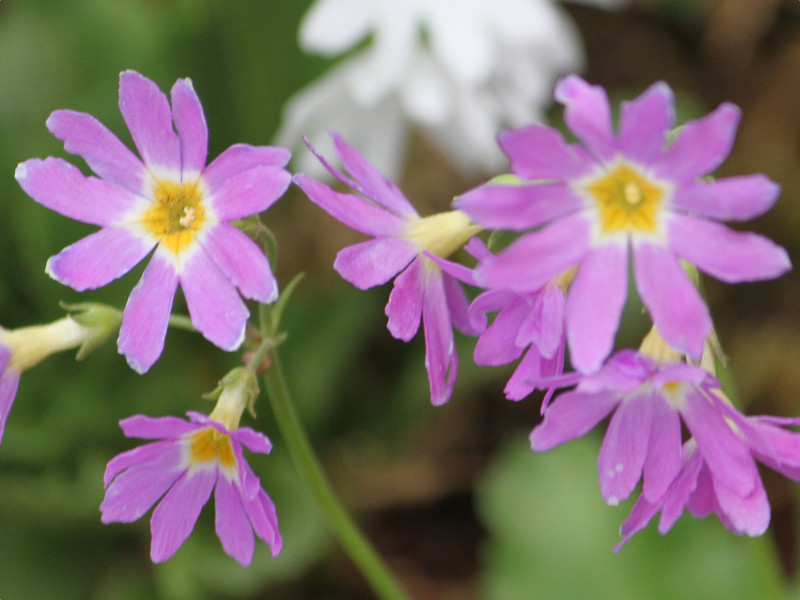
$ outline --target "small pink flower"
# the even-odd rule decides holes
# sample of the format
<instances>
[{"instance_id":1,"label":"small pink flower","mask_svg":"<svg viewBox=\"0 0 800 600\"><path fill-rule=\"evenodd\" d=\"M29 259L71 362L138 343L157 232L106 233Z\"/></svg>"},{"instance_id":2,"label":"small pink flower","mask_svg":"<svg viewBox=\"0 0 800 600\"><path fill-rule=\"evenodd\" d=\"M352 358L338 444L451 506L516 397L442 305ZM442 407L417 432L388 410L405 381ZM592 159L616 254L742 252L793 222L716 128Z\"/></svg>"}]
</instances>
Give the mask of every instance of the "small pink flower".
<instances>
[{"instance_id":1,"label":"small pink flower","mask_svg":"<svg viewBox=\"0 0 800 600\"><path fill-rule=\"evenodd\" d=\"M161 355L175 291L181 285L193 324L209 341L225 350L235 350L242 342L249 313L240 295L265 303L275 301L279 291L267 259L256 244L229 222L264 211L280 197L290 184L291 176L284 168L290 157L288 149L234 144L207 166L208 129L200 102L189 79L178 79L171 91L172 106L154 82L131 70L120 74L119 107L142 159L138 158L115 136L91 115L67 110L54 111L46 122L51 132L65 143L65 150L83 157L97 177L86 177L76 167L61 158L31 159L20 164L15 172L18 183L35 201L70 218L100 226L100 230L67 247L49 260L45 271L57 280L79 291L101 287L128 272L155 248L155 252L125 307L117 346L134 370L145 373Z\"/></svg>"},{"instance_id":2,"label":"small pink flower","mask_svg":"<svg viewBox=\"0 0 800 600\"><path fill-rule=\"evenodd\" d=\"M244 426L231 431L203 414L188 412L189 421L174 417L153 418L139 415L122 420L120 424L126 436L159 440L120 454L109 462L104 477L106 495L100 507L103 523L136 521L156 503L151 520L151 557L154 562L163 562L174 554L191 533L201 510L214 490L216 513L216 531L225 552L246 567L252 560L255 543L254 533L269 545L273 556L280 552L282 545L274 504L262 488L260 482L243 457L242 445L253 452L267 454L272 448L267 437Z\"/></svg>"}]
</instances>

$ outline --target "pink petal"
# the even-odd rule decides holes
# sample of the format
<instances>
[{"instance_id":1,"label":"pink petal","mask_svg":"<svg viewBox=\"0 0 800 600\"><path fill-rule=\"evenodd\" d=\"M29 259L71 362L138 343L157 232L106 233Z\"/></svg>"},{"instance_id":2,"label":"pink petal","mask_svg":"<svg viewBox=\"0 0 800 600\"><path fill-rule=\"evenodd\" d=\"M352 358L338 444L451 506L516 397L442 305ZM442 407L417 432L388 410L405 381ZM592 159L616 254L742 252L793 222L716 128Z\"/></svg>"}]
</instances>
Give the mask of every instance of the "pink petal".
<instances>
[{"instance_id":1,"label":"pink petal","mask_svg":"<svg viewBox=\"0 0 800 600\"><path fill-rule=\"evenodd\" d=\"M139 446L118 455L109 461L106 467L103 478L105 487L109 486L114 478L125 470L155 462L161 459L164 455L173 451L176 444L175 440L163 440Z\"/></svg>"},{"instance_id":2,"label":"pink petal","mask_svg":"<svg viewBox=\"0 0 800 600\"><path fill-rule=\"evenodd\" d=\"M622 102L620 111L619 144L621 151L629 158L640 164L647 165L663 150L668 131L672 129L674 124L674 97L670 87L663 82L657 82L651 86L635 100L628 102Z\"/></svg>"},{"instance_id":3,"label":"pink petal","mask_svg":"<svg viewBox=\"0 0 800 600\"><path fill-rule=\"evenodd\" d=\"M181 167L181 173L184 175L201 172L205 166L208 146L208 130L202 106L190 79L178 79L173 86L171 92L172 112L180 143Z\"/></svg>"},{"instance_id":4,"label":"pink petal","mask_svg":"<svg viewBox=\"0 0 800 600\"><path fill-rule=\"evenodd\" d=\"M2 440L7 420L15 398L18 389L20 377L20 373L14 370L6 370L7 362L1 366L0 375L0 440Z\"/></svg>"},{"instance_id":5,"label":"pink petal","mask_svg":"<svg viewBox=\"0 0 800 600\"><path fill-rule=\"evenodd\" d=\"M713 480L716 497L720 510L724 513L734 532L738 534L745 534L752 537L760 536L765 533L769 525L771 514L769 502L760 477L756 477L754 489L747 496L740 496L725 486L718 484L716 479Z\"/></svg>"},{"instance_id":6,"label":"pink petal","mask_svg":"<svg viewBox=\"0 0 800 600\"><path fill-rule=\"evenodd\" d=\"M338 134L332 133L335 150L345 168L359 185L356 189L388 210L402 217L409 218L418 216L416 211L403 194L391 180L383 175L364 158L358 151L347 145Z\"/></svg>"},{"instance_id":7,"label":"pink petal","mask_svg":"<svg viewBox=\"0 0 800 600\"><path fill-rule=\"evenodd\" d=\"M48 260L45 271L54 279L79 291L99 288L124 275L143 259L153 248L156 244L155 240L145 238L122 226L107 226L69 246Z\"/></svg>"},{"instance_id":8,"label":"pink petal","mask_svg":"<svg viewBox=\"0 0 800 600\"><path fill-rule=\"evenodd\" d=\"M594 394L586 394L579 391L571 391L561 394L549 407L545 413L543 422L534 428L530 436L531 447L535 451L547 451L558 445L586 434L613 410L619 402L619 395L613 392L605 392Z\"/></svg>"},{"instance_id":9,"label":"pink petal","mask_svg":"<svg viewBox=\"0 0 800 600\"><path fill-rule=\"evenodd\" d=\"M226 223L220 223L210 229L204 237L200 239L200 244L212 261L245 298L257 300L262 303L272 303L278 298L278 285L266 256L256 244L246 235L234 227Z\"/></svg>"},{"instance_id":10,"label":"pink petal","mask_svg":"<svg viewBox=\"0 0 800 600\"><path fill-rule=\"evenodd\" d=\"M406 269L395 278L394 285L384 312L388 318L387 326L392 336L406 342L413 338L418 330L422 313L424 290L424 275L423 260L420 256L412 262Z\"/></svg>"},{"instance_id":11,"label":"pink petal","mask_svg":"<svg viewBox=\"0 0 800 600\"><path fill-rule=\"evenodd\" d=\"M740 117L740 111L734 104L723 103L710 114L700 119L688 122L681 127L675 140L662 156L653 161L653 166L656 176L668 180L680 182L688 182L710 173L720 165L730 152Z\"/></svg>"},{"instance_id":12,"label":"pink petal","mask_svg":"<svg viewBox=\"0 0 800 600\"><path fill-rule=\"evenodd\" d=\"M568 293L565 310L566 329L572 363L579 372L588 373L596 371L611 351L627 296L628 254L626 245L609 245L590 250L582 262Z\"/></svg>"},{"instance_id":13,"label":"pink petal","mask_svg":"<svg viewBox=\"0 0 800 600\"><path fill-rule=\"evenodd\" d=\"M172 487L153 512L151 520L151 558L154 563L164 562L174 554L191 533L201 510L208 500L217 479L217 469L209 469L184 474Z\"/></svg>"},{"instance_id":14,"label":"pink petal","mask_svg":"<svg viewBox=\"0 0 800 600\"><path fill-rule=\"evenodd\" d=\"M147 453L139 454L140 458L149 460L132 466L116 476L114 480L108 485L104 499L100 506L102 516L101 520L105 523L118 522L128 523L138 520L173 484L183 473L180 445L168 442L158 456L151 456Z\"/></svg>"},{"instance_id":15,"label":"pink petal","mask_svg":"<svg viewBox=\"0 0 800 600\"><path fill-rule=\"evenodd\" d=\"M481 293L474 299L469 309L470 317L473 323L478 330L482 330L486 329L488 322L488 313L500 310L520 295L516 293L505 290L493 289Z\"/></svg>"},{"instance_id":16,"label":"pink petal","mask_svg":"<svg viewBox=\"0 0 800 600\"><path fill-rule=\"evenodd\" d=\"M755 233L734 231L721 224L688 216L675 215L671 218L667 235L670 245L676 253L706 273L725 282L732 283L770 279L778 277L791 269L791 263L787 253L784 249L768 239Z\"/></svg>"},{"instance_id":17,"label":"pink petal","mask_svg":"<svg viewBox=\"0 0 800 600\"><path fill-rule=\"evenodd\" d=\"M265 434L253 430L247 427L240 427L230 434L231 438L237 442L245 446L250 451L254 453L269 454L272 448L272 444L269 439Z\"/></svg>"},{"instance_id":18,"label":"pink petal","mask_svg":"<svg viewBox=\"0 0 800 600\"><path fill-rule=\"evenodd\" d=\"M390 212L356 195L337 192L326 185L310 178L303 174L298 174L294 179L300 188L305 192L309 199L342 223L364 234L381 237L391 236L400 234L406 226L406 221Z\"/></svg>"},{"instance_id":19,"label":"pink petal","mask_svg":"<svg viewBox=\"0 0 800 600\"><path fill-rule=\"evenodd\" d=\"M278 556L282 547L282 539L279 531L275 505L260 485L259 479L255 476L247 463L243 463L243 468L247 479L255 482L254 493L250 495L243 495L241 499L245 510L256 535L270 546L272 556Z\"/></svg>"},{"instance_id":20,"label":"pink petal","mask_svg":"<svg viewBox=\"0 0 800 600\"><path fill-rule=\"evenodd\" d=\"M112 133L93 116L69 110L57 110L52 113L46 123L48 128L55 137L63 141L66 152L81 156L87 163L93 172L108 182L117 184L137 194L143 193L148 175L145 165Z\"/></svg>"},{"instance_id":21,"label":"pink petal","mask_svg":"<svg viewBox=\"0 0 800 600\"><path fill-rule=\"evenodd\" d=\"M134 438L145 439L162 439L177 438L198 429L197 425L189 422L182 418L172 416L156 417L151 417L139 414L121 420L120 425L125 436Z\"/></svg>"},{"instance_id":22,"label":"pink petal","mask_svg":"<svg viewBox=\"0 0 800 600\"><path fill-rule=\"evenodd\" d=\"M105 226L119 222L135 206L144 202L143 198L116 184L92 177L85 177L78 168L61 159L50 157L44 160L32 159L18 165L15 176L22 189L38 203L65 216L80 221L96 225Z\"/></svg>"},{"instance_id":23,"label":"pink petal","mask_svg":"<svg viewBox=\"0 0 800 600\"><path fill-rule=\"evenodd\" d=\"M568 144L558 130L537 124L533 124L519 129L502 131L497 136L499 145L510 161L510 171L521 178L530 180L545 179L565 181L581 177L593 167L594 161L581 147Z\"/></svg>"},{"instance_id":24,"label":"pink petal","mask_svg":"<svg viewBox=\"0 0 800 600\"><path fill-rule=\"evenodd\" d=\"M677 209L719 220L732 220L743 221L759 216L773 206L780 194L780 186L761 174L748 175L723 178L705 182L693 181L677 189L670 200L671 205Z\"/></svg>"},{"instance_id":25,"label":"pink petal","mask_svg":"<svg viewBox=\"0 0 800 600\"><path fill-rule=\"evenodd\" d=\"M629 496L640 479L649 443L652 419L652 403L647 395L636 395L621 401L610 422L598 458L599 483L604 500L611 505L616 505Z\"/></svg>"},{"instance_id":26,"label":"pink petal","mask_svg":"<svg viewBox=\"0 0 800 600\"><path fill-rule=\"evenodd\" d=\"M541 288L554 276L581 261L589 249L590 235L590 225L583 216L574 216L561 219L533 233L525 234L496 256L486 260L477 267L476 278L488 287L505 288L524 293Z\"/></svg>"},{"instance_id":27,"label":"pink petal","mask_svg":"<svg viewBox=\"0 0 800 600\"><path fill-rule=\"evenodd\" d=\"M681 426L679 414L666 402L664 398L654 394L649 397L648 401L652 403L652 424L650 436L650 441L645 462L643 468L643 495L651 502L655 502L664 495L672 482L679 473L681 465Z\"/></svg>"},{"instance_id":28,"label":"pink petal","mask_svg":"<svg viewBox=\"0 0 800 600\"><path fill-rule=\"evenodd\" d=\"M172 263L157 250L145 270L141 279L130 295L123 314L118 343L118 351L125 356L130 366L139 373L144 373L154 364L163 350L167 328L173 300L178 283L178 278Z\"/></svg>"},{"instance_id":29,"label":"pink petal","mask_svg":"<svg viewBox=\"0 0 800 600\"><path fill-rule=\"evenodd\" d=\"M401 271L419 254L419 250L410 242L404 239L392 238L378 238L346 247L339 251L333 265L335 270L345 279L360 289L367 289L374 286L384 284Z\"/></svg>"},{"instance_id":30,"label":"pink petal","mask_svg":"<svg viewBox=\"0 0 800 600\"><path fill-rule=\"evenodd\" d=\"M462 286L458 280L445 271L442 271L442 276L449 314L453 326L460 332L466 335L477 335L479 332L472 324L468 316L469 300Z\"/></svg>"},{"instance_id":31,"label":"pink petal","mask_svg":"<svg viewBox=\"0 0 800 600\"><path fill-rule=\"evenodd\" d=\"M429 270L426 277L422 316L426 350L425 362L430 385L431 401L434 406L440 406L448 401L454 388L458 370L458 357L455 347L452 328L441 273L437 267Z\"/></svg>"},{"instance_id":32,"label":"pink petal","mask_svg":"<svg viewBox=\"0 0 800 600\"><path fill-rule=\"evenodd\" d=\"M215 187L207 198L213 209L215 215L221 221L230 221L242 218L262 212L271 206L286 190L291 182L291 176L288 171L280 167L270 166L257 166L245 171L241 172L225 180Z\"/></svg>"},{"instance_id":33,"label":"pink petal","mask_svg":"<svg viewBox=\"0 0 800 600\"><path fill-rule=\"evenodd\" d=\"M683 446L681 453L682 466L678 475L670 486L662 505L662 513L659 521L658 530L662 535L670 530L689 503L694 501L698 494L702 495L707 488L700 477L702 473L701 469L704 465L701 454L697 451L694 440L689 439Z\"/></svg>"},{"instance_id":34,"label":"pink petal","mask_svg":"<svg viewBox=\"0 0 800 600\"><path fill-rule=\"evenodd\" d=\"M238 490L223 476L219 476L215 491L215 507L216 511L215 524L216 533L222 544L224 551L243 566L247 566L251 563L255 546L255 539L252 528L242 505Z\"/></svg>"},{"instance_id":35,"label":"pink petal","mask_svg":"<svg viewBox=\"0 0 800 600\"><path fill-rule=\"evenodd\" d=\"M291 156L290 150L282 147L262 146L253 146L246 144L236 144L229 147L209 164L201 174L212 195L217 188L229 179L258 166L285 167Z\"/></svg>"},{"instance_id":36,"label":"pink petal","mask_svg":"<svg viewBox=\"0 0 800 600\"><path fill-rule=\"evenodd\" d=\"M476 222L488 228L522 231L535 227L575 212L585 203L566 183L538 183L512 185L488 183L480 186L456 198L454 202L454 207L466 213Z\"/></svg>"},{"instance_id":37,"label":"pink petal","mask_svg":"<svg viewBox=\"0 0 800 600\"><path fill-rule=\"evenodd\" d=\"M179 139L172 126L172 115L167 97L154 82L131 70L121 73L119 91L119 107L137 148L147 166L176 175L180 174L181 161Z\"/></svg>"},{"instance_id":38,"label":"pink petal","mask_svg":"<svg viewBox=\"0 0 800 600\"><path fill-rule=\"evenodd\" d=\"M637 288L644 303L651 314L654 323L665 340L675 348L689 354L692 358L699 359L702 352L703 342L710 332L712 326L708 309L691 281L680 266L676 258L667 250L662 247L646 242L641 242L634 245L634 269Z\"/></svg>"},{"instance_id":39,"label":"pink petal","mask_svg":"<svg viewBox=\"0 0 800 600\"><path fill-rule=\"evenodd\" d=\"M602 160L610 160L614 154L616 144L612 127L610 105L605 91L601 86L591 85L576 75L569 75L560 80L556 86L554 94L556 100L565 105L564 118L568 126L596 157Z\"/></svg>"},{"instance_id":40,"label":"pink petal","mask_svg":"<svg viewBox=\"0 0 800 600\"><path fill-rule=\"evenodd\" d=\"M179 278L193 326L207 339L223 350L230 351L236 350L243 342L246 324L249 317L249 312L233 285L202 250L192 254L184 264Z\"/></svg>"},{"instance_id":41,"label":"pink petal","mask_svg":"<svg viewBox=\"0 0 800 600\"><path fill-rule=\"evenodd\" d=\"M526 300L521 297L517 297L509 302L496 316L493 322L480 336L475 346L474 355L474 360L476 364L484 366L496 366L508 363L520 357L524 349L529 344L517 345L516 340L520 325L532 308Z\"/></svg>"}]
</instances>

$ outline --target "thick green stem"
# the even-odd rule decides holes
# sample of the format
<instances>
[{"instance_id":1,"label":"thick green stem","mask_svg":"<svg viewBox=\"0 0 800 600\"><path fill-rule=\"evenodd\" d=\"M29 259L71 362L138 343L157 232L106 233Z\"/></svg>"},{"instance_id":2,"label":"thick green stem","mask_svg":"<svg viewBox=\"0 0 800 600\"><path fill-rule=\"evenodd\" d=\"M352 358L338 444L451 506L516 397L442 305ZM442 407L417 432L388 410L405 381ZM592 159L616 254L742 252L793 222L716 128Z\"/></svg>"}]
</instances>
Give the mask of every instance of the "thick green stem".
<instances>
[{"instance_id":1,"label":"thick green stem","mask_svg":"<svg viewBox=\"0 0 800 600\"><path fill-rule=\"evenodd\" d=\"M325 475L296 412L282 369L277 350L273 348L271 354L271 364L264 378L267 393L282 435L298 472L308 487L342 546L381 600L408 600L407 596L376 551L341 505ZM270 311L262 311L262 329L266 338L277 339Z\"/></svg>"}]
</instances>

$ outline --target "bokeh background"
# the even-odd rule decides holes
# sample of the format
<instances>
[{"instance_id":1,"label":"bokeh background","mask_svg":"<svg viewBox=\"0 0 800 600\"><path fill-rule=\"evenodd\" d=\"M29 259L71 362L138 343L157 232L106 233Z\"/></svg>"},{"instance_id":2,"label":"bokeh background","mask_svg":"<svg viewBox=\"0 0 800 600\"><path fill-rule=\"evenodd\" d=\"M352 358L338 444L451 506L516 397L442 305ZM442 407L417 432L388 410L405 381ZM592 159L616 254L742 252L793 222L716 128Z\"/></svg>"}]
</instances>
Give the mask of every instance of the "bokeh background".
<instances>
[{"instance_id":1,"label":"bokeh background","mask_svg":"<svg viewBox=\"0 0 800 600\"><path fill-rule=\"evenodd\" d=\"M330 266L339 247L360 239L292 189L265 217L279 244L277 271L284 285L300 270L307 274L287 310L284 362L304 420L337 490L415 599L499 600L572 598L699 599L797 598L797 485L764 472L773 508L771 531L758 540L734 537L714 519L683 518L666 538L649 528L616 555L611 552L629 505L605 507L595 480L599 432L541 456L528 450L527 435L538 420L539 396L511 404L501 394L509 370L471 367L471 339L459 338L462 369L453 399L443 408L430 407L421 339L403 345L385 330L386 288L361 293L339 279ZM150 564L148 518L131 525L101 525L99 511L105 461L137 443L123 438L117 420L136 413L164 415L211 408L201 397L240 357L221 352L186 332L172 331L162 358L145 377L131 372L110 342L78 364L67 354L56 356L24 375L0 450L0 599L76 599L369 599L373 596L330 535L294 472L264 398L258 402L258 420L245 419L275 441L273 455L250 460L277 505L285 546L277 559L258 544L253 565L245 570L223 553L213 531L213 510L207 506L189 542L165 565ZM91 113L130 143L116 103L118 72L135 68L168 89L177 77L191 77L204 105L211 133L210 157L236 142L269 144L278 128L285 99L330 67L330 61L301 53L295 36L309 0L114 0L1 0L0 5L0 318L6 328L49 322L63 315L58 303L94 300L122 306L143 268L101 290L80 295L44 275L46 258L92 230L40 207L22 193L12 177L16 165L27 158L66 154L44 125L52 109L70 108ZM775 210L745 227L768 235L800 259L800 1L791 0L635 0L615 12L564 3L583 39L587 57L586 78L607 87L614 101L633 96L659 78L675 89L681 118L699 117L725 99L737 103L744 112L736 147L719 174L764 172L784 187ZM705 289L729 363L728 374L742 408L751 413L800 414L800 279L794 272L777 281L731 287L706 280ZM401 186L423 214L447 208L450 199L488 174L458 172L419 136L414 136ZM633 309L618 343L638 345L641 321Z\"/></svg>"}]
</instances>

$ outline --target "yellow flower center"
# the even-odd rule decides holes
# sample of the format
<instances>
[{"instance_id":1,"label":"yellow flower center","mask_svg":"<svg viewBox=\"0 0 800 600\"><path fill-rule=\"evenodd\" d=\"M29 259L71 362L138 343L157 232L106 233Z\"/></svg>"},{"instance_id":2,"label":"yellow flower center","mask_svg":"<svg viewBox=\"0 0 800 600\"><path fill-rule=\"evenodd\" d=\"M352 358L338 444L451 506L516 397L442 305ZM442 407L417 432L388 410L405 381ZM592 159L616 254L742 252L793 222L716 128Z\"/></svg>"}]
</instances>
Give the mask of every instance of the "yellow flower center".
<instances>
[{"instance_id":1,"label":"yellow flower center","mask_svg":"<svg viewBox=\"0 0 800 600\"><path fill-rule=\"evenodd\" d=\"M216 461L222 466L228 468L235 468L236 462L229 436L224 434L213 428L210 427L196 432L190 436L189 452L192 463L204 463L212 461Z\"/></svg>"},{"instance_id":2,"label":"yellow flower center","mask_svg":"<svg viewBox=\"0 0 800 600\"><path fill-rule=\"evenodd\" d=\"M159 180L154 187L154 196L155 200L152 205L144 214L141 221L145 228L173 253L178 254L190 246L195 236L206 220L206 211L203 204L203 194L199 182L181 183Z\"/></svg>"},{"instance_id":3,"label":"yellow flower center","mask_svg":"<svg viewBox=\"0 0 800 600\"><path fill-rule=\"evenodd\" d=\"M437 214L414 221L408 227L404 235L421 250L425 250L439 257L446 258L462 247L472 237L481 231L482 227L473 223L464 212L457 210Z\"/></svg>"},{"instance_id":4,"label":"yellow flower center","mask_svg":"<svg viewBox=\"0 0 800 600\"><path fill-rule=\"evenodd\" d=\"M656 233L658 229L658 216L665 193L665 189L649 180L633 168L625 164L621 164L605 175L583 186L584 188L596 202L600 219L601 233L636 232Z\"/></svg>"}]
</instances>

